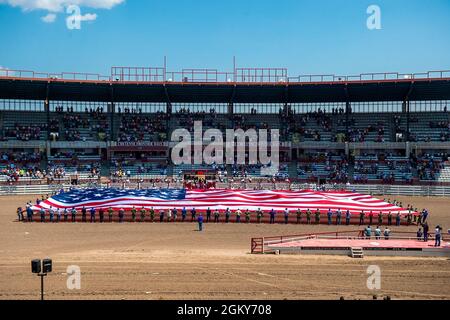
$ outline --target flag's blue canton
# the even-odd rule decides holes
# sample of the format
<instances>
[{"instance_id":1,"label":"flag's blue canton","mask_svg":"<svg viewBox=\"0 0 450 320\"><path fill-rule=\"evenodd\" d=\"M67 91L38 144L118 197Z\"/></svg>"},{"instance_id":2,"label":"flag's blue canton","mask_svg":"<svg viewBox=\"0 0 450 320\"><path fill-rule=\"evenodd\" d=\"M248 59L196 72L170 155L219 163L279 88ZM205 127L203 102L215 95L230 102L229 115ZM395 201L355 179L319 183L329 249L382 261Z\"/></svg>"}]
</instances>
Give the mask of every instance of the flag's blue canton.
<instances>
[{"instance_id":1,"label":"flag's blue canton","mask_svg":"<svg viewBox=\"0 0 450 320\"><path fill-rule=\"evenodd\" d=\"M186 195L186 189L150 189L138 190L104 189L92 188L90 189L74 189L64 193L61 193L52 197L55 200L66 204L70 203L92 201L102 201L125 197L132 197L155 198L163 200L183 200Z\"/></svg>"}]
</instances>

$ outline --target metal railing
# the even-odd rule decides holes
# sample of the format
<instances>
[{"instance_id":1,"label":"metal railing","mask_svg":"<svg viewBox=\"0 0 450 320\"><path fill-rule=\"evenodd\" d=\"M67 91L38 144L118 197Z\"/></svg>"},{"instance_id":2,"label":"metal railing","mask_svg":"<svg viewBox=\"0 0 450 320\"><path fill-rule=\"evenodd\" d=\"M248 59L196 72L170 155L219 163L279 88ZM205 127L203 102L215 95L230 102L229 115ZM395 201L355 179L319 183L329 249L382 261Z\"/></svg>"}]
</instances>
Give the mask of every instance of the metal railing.
<instances>
[{"instance_id":1,"label":"metal railing","mask_svg":"<svg viewBox=\"0 0 450 320\"><path fill-rule=\"evenodd\" d=\"M446 79L450 79L450 70L441 70L413 73L400 73L396 72L374 73L363 73L359 75L336 75L332 74L324 75L314 75L316 74L293 76L288 76L288 70L285 68L235 68L234 71L219 71L216 69L183 69L180 71L169 71L165 67L111 67L111 74L107 76L94 73L67 72L55 73L38 72L27 70L0 69L0 78L29 79L56 81L60 80L69 81L115 82L124 83L128 82L149 83L155 82L204 83L278 83L282 84L287 83L308 83L384 81Z\"/></svg>"},{"instance_id":2,"label":"metal railing","mask_svg":"<svg viewBox=\"0 0 450 320\"><path fill-rule=\"evenodd\" d=\"M364 230L351 230L347 231L322 232L316 233L308 233L293 235L287 235L251 238L251 253L261 253L274 252L269 246L284 243L295 242L310 239L342 239L365 240L368 238L364 236ZM417 235L415 232L403 231L394 231L389 236L389 240L417 240ZM447 234L441 233L441 240L446 241L449 239ZM429 233L428 235L430 240L434 239L434 233ZM381 238L385 238L382 234Z\"/></svg>"}]
</instances>

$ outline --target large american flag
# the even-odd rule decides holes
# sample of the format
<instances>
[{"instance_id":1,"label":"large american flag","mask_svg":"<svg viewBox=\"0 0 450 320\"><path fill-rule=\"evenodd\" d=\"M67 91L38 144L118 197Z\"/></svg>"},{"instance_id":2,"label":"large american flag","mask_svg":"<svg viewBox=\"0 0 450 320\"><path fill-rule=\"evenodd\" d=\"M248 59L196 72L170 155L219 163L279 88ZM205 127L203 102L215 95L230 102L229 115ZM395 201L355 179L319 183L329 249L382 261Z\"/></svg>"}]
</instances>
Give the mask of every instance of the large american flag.
<instances>
[{"instance_id":1,"label":"large american flag","mask_svg":"<svg viewBox=\"0 0 450 320\"><path fill-rule=\"evenodd\" d=\"M220 189L197 190L175 189L154 189L132 190L108 188L106 189L92 188L90 189L74 189L51 197L32 208L37 211L41 208L75 208L79 209L83 207L107 208L111 207L115 210L122 208L126 210L134 207L139 208L143 206L148 209L152 207L156 210L175 208L181 209L185 206L188 210L193 207L201 211L209 208L213 210L217 209L222 212L228 208L231 210L244 209L255 210L260 209L266 212L273 210L281 211L287 208L292 212L299 208L303 211L309 209L313 212L319 209L323 214L330 209L334 212L338 209L344 212L348 209L353 213L358 213L362 210L376 214L381 211L385 214L389 212L405 214L407 210L368 195L344 191L319 191L307 190L297 191L275 190L242 190Z\"/></svg>"}]
</instances>

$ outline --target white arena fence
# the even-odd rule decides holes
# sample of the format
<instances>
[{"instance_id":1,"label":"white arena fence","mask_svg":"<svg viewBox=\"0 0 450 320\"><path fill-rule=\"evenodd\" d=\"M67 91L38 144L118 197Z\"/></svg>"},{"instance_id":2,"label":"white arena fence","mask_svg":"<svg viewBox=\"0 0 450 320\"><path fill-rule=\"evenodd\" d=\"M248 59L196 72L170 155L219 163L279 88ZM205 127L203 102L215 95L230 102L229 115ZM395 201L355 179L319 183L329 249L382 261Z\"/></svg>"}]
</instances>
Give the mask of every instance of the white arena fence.
<instances>
[{"instance_id":1,"label":"white arena fence","mask_svg":"<svg viewBox=\"0 0 450 320\"><path fill-rule=\"evenodd\" d=\"M338 184L329 185L303 184L279 182L273 183L268 182L254 183L237 183L216 183L216 188L247 189L286 190L303 190L307 189L318 190L344 190L377 196L391 195L412 196L423 196L432 197L436 196L445 197L450 197L450 186L428 186L422 185L418 186L404 185L336 185ZM125 181L106 184L95 181L86 183L82 183L76 186L72 186L65 181L60 183L52 184L20 185L22 184L6 184L0 185L0 196L10 195L33 194L38 195L47 194L51 194L62 189L67 190L71 187L82 188L87 188L98 187L105 188L110 187L126 189L143 189L166 188L183 188L182 182L129 182Z\"/></svg>"},{"instance_id":2,"label":"white arena fence","mask_svg":"<svg viewBox=\"0 0 450 320\"><path fill-rule=\"evenodd\" d=\"M53 184L51 185L0 185L0 196L17 195L44 195L48 194L50 195L62 189L67 190L70 188L70 185Z\"/></svg>"}]
</instances>

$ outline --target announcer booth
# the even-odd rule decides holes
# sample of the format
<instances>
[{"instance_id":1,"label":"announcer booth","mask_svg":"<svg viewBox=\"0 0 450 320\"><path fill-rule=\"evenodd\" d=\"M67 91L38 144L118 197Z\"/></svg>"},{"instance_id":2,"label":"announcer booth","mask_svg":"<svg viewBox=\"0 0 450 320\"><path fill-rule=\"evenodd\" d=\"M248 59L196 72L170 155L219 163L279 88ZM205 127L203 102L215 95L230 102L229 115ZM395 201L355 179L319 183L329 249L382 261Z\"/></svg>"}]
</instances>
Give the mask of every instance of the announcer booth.
<instances>
[{"instance_id":1,"label":"announcer booth","mask_svg":"<svg viewBox=\"0 0 450 320\"><path fill-rule=\"evenodd\" d=\"M201 181L199 180L208 181L215 181L216 177L216 171L212 170L207 170L204 169L200 170L183 171L183 176L185 181Z\"/></svg>"},{"instance_id":2,"label":"announcer booth","mask_svg":"<svg viewBox=\"0 0 450 320\"><path fill-rule=\"evenodd\" d=\"M213 170L207 170L201 169L203 170L195 170L187 171L183 172L184 184L185 189L194 189L201 188L199 189L208 188L214 188L215 186L216 172Z\"/></svg>"}]
</instances>

